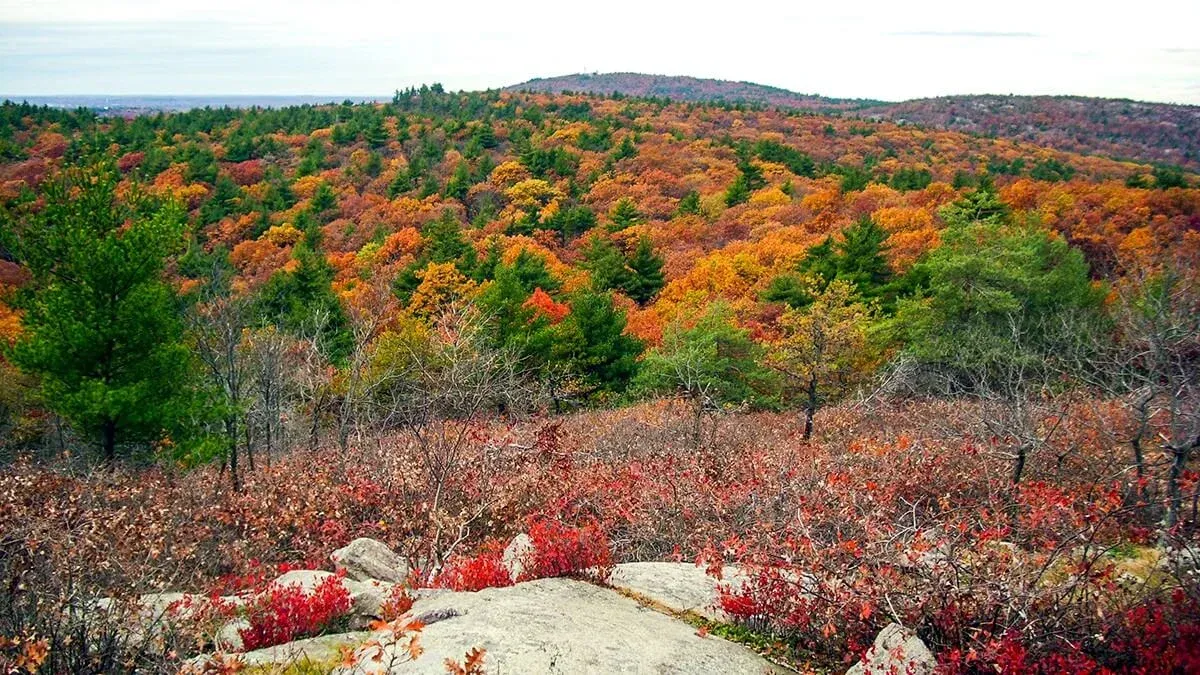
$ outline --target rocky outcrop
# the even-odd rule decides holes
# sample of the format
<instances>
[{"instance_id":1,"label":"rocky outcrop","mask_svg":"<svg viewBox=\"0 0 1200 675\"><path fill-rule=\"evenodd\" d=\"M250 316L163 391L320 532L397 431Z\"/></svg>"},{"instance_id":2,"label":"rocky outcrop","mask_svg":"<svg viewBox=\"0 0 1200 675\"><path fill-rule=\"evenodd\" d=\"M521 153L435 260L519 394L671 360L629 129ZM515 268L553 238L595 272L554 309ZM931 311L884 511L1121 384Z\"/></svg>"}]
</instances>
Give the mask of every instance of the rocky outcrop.
<instances>
[{"instance_id":1,"label":"rocky outcrop","mask_svg":"<svg viewBox=\"0 0 1200 675\"><path fill-rule=\"evenodd\" d=\"M359 538L352 541L346 546L333 552L330 557L337 571L344 571L349 579L357 581L377 580L394 583L401 583L407 580L410 569L408 563L384 543L370 538Z\"/></svg>"},{"instance_id":2,"label":"rocky outcrop","mask_svg":"<svg viewBox=\"0 0 1200 675\"><path fill-rule=\"evenodd\" d=\"M746 581L745 576L735 567L724 567L721 581L707 574L704 568L690 563L656 562L621 563L615 566L609 580L610 585L615 588L631 592L675 612L690 612L711 620L720 621L730 621L729 617L720 607L718 587L723 584L735 590L741 587Z\"/></svg>"},{"instance_id":3,"label":"rocky outcrop","mask_svg":"<svg viewBox=\"0 0 1200 675\"><path fill-rule=\"evenodd\" d=\"M340 665L343 650L350 650L367 640L371 634L367 632L349 632L308 638L240 654L216 654L197 657L185 663L180 672L185 675L209 675L222 672L237 672L244 669L251 669L257 673L290 673L327 672Z\"/></svg>"},{"instance_id":4,"label":"rocky outcrop","mask_svg":"<svg viewBox=\"0 0 1200 675\"><path fill-rule=\"evenodd\" d=\"M365 647L356 652L357 661L335 673L444 673L447 657L461 661L467 652L477 647L486 650L484 665L486 672L519 673L769 673L786 672L741 646L713 637L701 637L692 626L645 607L613 591L581 581L554 578L468 593L449 593L416 601L413 614L446 617L423 628L419 642L425 652L415 661L407 661L402 645L385 647L384 652Z\"/></svg>"},{"instance_id":5,"label":"rocky outcrop","mask_svg":"<svg viewBox=\"0 0 1200 675\"><path fill-rule=\"evenodd\" d=\"M849 669L845 675L933 675L938 665L933 655L916 634L896 623L891 623L879 633L874 642L861 661Z\"/></svg>"}]
</instances>

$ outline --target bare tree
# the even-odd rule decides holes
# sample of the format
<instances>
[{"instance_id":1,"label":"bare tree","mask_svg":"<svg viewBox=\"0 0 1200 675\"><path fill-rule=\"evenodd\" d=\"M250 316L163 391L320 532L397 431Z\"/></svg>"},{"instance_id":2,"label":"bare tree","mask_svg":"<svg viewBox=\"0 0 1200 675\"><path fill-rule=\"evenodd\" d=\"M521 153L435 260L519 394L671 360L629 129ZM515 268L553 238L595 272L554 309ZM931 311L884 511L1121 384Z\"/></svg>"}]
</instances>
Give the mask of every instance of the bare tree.
<instances>
[{"instance_id":1,"label":"bare tree","mask_svg":"<svg viewBox=\"0 0 1200 675\"><path fill-rule=\"evenodd\" d=\"M484 317L470 305L460 305L442 313L425 339L397 337L386 360L377 360L371 374L371 418L376 428L400 430L413 444L425 475L434 526L428 554L430 570L437 571L465 535L471 523L483 514L489 504L477 504L454 526L443 514L453 476L461 470L473 448L475 426L486 418L523 412L534 400L536 388L524 379L519 356L509 349L492 347L486 338ZM483 453L496 450L484 444Z\"/></svg>"},{"instance_id":2,"label":"bare tree","mask_svg":"<svg viewBox=\"0 0 1200 675\"><path fill-rule=\"evenodd\" d=\"M295 387L294 382L295 364L297 353L304 350L299 342L272 326L247 331L244 347L250 367L249 375L252 398L249 409L247 432L257 429L262 436L264 456L268 464L277 448L282 447L284 443L283 412L286 399ZM253 447L254 443L248 440L248 447ZM253 453L248 456L253 463Z\"/></svg>"},{"instance_id":3,"label":"bare tree","mask_svg":"<svg viewBox=\"0 0 1200 675\"><path fill-rule=\"evenodd\" d=\"M1169 268L1135 280L1122 295L1118 308L1120 382L1128 389L1132 409L1138 418L1138 431L1132 442L1137 460L1141 464L1142 443L1151 428L1157 427L1160 445L1169 463L1166 481L1166 509L1162 525L1169 531L1179 522L1183 500L1180 480L1194 451L1200 447L1200 280L1178 268Z\"/></svg>"},{"instance_id":4,"label":"bare tree","mask_svg":"<svg viewBox=\"0 0 1200 675\"><path fill-rule=\"evenodd\" d=\"M221 416L225 428L227 460L234 489L239 491L241 486L238 460L239 424L246 412L246 401L250 380L249 373L250 365L242 348L243 336L247 326L249 302L242 297L222 296L197 305L191 314L193 342L196 354L205 367L210 381L220 391L223 401Z\"/></svg>"}]
</instances>

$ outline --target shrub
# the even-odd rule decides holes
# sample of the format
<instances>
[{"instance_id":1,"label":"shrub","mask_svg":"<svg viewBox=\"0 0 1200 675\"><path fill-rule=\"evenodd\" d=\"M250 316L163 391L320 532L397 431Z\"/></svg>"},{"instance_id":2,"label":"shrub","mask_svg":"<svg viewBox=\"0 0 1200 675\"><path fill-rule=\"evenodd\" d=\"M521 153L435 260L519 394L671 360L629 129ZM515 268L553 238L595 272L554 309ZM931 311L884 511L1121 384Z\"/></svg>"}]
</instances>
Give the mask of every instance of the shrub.
<instances>
[{"instance_id":1,"label":"shrub","mask_svg":"<svg viewBox=\"0 0 1200 675\"><path fill-rule=\"evenodd\" d=\"M254 599L247 608L247 619L250 625L239 632L247 651L276 645L319 634L350 610L350 595L340 577L334 576L321 581L310 593L297 584L273 585Z\"/></svg>"},{"instance_id":2,"label":"shrub","mask_svg":"<svg viewBox=\"0 0 1200 675\"><path fill-rule=\"evenodd\" d=\"M534 550L529 560L522 561L524 570L518 579L512 579L503 561L505 544L498 540L491 540L484 544L479 554L473 557L457 558L450 562L435 581L435 585L461 591L476 591L485 588L510 586L515 582L543 578L586 575L601 581L607 580L613 565L608 539L598 525L590 523L580 527L572 527L553 520L539 518L531 521L529 534Z\"/></svg>"},{"instance_id":3,"label":"shrub","mask_svg":"<svg viewBox=\"0 0 1200 675\"><path fill-rule=\"evenodd\" d=\"M493 540L484 544L479 555L472 557L456 558L451 560L434 581L434 586L448 588L457 591L477 591L486 588L512 586L513 580L502 562L504 546L501 541Z\"/></svg>"},{"instance_id":4,"label":"shrub","mask_svg":"<svg viewBox=\"0 0 1200 675\"><path fill-rule=\"evenodd\" d=\"M519 581L533 579L587 574L601 580L607 580L613 565L608 539L596 524L590 523L576 529L556 521L540 519L533 522L528 531L534 547L533 565L527 566Z\"/></svg>"}]
</instances>

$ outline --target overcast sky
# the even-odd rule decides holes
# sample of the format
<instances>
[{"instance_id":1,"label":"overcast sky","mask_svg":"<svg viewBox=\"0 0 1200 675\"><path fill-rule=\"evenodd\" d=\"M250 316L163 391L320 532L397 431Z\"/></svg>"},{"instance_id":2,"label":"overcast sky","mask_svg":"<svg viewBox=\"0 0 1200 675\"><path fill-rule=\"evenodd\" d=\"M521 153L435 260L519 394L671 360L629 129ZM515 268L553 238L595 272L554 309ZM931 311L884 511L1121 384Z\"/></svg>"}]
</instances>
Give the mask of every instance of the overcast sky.
<instances>
[{"instance_id":1,"label":"overcast sky","mask_svg":"<svg viewBox=\"0 0 1200 675\"><path fill-rule=\"evenodd\" d=\"M453 90L498 87L536 77L581 72L631 71L744 80L829 96L895 99L966 93L1072 94L1200 104L1200 0L1089 1L1011 0L1004 2L857 0L815 3L758 1L654 3L647 0L612 0L581 3L568 0L453 1L343 0L0 0L0 95L105 94L252 94L385 95L410 85L438 82Z\"/></svg>"}]
</instances>

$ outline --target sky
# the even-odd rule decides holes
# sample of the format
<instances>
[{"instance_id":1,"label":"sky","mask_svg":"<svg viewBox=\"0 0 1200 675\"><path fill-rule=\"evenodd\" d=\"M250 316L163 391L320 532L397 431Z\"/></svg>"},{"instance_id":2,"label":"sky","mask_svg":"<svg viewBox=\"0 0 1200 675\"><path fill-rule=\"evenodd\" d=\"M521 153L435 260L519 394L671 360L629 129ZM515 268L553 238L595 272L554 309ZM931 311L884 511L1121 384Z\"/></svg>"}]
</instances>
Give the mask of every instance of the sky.
<instances>
[{"instance_id":1,"label":"sky","mask_svg":"<svg viewBox=\"0 0 1200 675\"><path fill-rule=\"evenodd\" d=\"M894 100L953 94L1067 94L1200 104L1200 3L1196 0L1144 0L1134 3L1111 0L1010 0L988 3L937 0L822 2L742 0L722 3L613 0L581 3L568 0L453 1L357 0L0 0L0 96L87 94L118 95L274 95L385 96L397 89L438 81L451 91L495 88L535 78L581 72L627 71L751 81L824 96Z\"/></svg>"}]
</instances>

